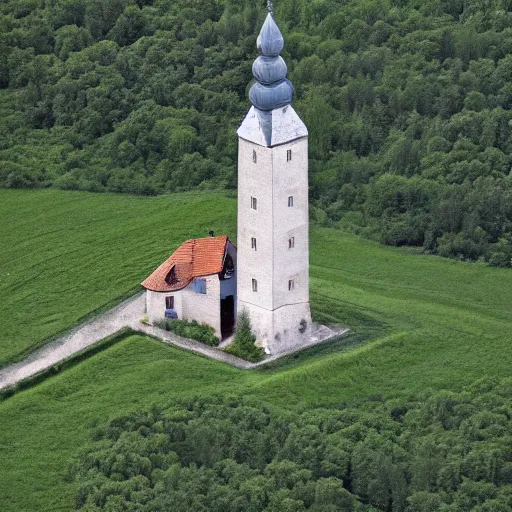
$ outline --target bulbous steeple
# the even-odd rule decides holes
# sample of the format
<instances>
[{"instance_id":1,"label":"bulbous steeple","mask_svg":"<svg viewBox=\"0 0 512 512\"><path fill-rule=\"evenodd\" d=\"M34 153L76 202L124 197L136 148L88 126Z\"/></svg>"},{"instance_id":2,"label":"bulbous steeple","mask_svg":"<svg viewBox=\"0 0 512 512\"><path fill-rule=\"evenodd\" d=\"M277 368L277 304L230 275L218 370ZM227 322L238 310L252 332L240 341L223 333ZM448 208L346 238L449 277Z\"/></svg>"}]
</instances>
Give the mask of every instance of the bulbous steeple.
<instances>
[{"instance_id":1,"label":"bulbous steeple","mask_svg":"<svg viewBox=\"0 0 512 512\"><path fill-rule=\"evenodd\" d=\"M293 86L290 81L286 79L287 71L287 67L285 62L279 55L284 46L284 39L270 12L263 25L257 40L257 47L261 54L255 61L252 68L253 74L257 81L251 88L249 94L249 98L254 107L261 111L267 112L290 104L292 100L294 91Z\"/></svg>"},{"instance_id":2,"label":"bulbous steeple","mask_svg":"<svg viewBox=\"0 0 512 512\"><path fill-rule=\"evenodd\" d=\"M269 0L269 13L264 23L257 40L257 46L260 54L254 62L252 68L253 75L257 81L250 89L249 96L252 106L237 132L240 138L254 143L264 147L271 147L287 143L308 136L308 130L291 105L294 92L293 86L287 78L287 65L279 55L284 46L284 39L272 16L272 4Z\"/></svg>"}]
</instances>

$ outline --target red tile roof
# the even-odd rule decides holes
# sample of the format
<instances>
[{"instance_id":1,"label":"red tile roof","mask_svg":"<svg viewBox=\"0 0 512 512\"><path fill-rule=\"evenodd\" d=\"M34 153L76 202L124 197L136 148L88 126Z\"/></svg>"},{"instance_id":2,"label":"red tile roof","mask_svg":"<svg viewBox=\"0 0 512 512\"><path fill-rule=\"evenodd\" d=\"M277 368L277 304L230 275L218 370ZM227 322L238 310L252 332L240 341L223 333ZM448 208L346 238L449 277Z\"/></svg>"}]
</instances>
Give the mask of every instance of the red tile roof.
<instances>
[{"instance_id":1,"label":"red tile roof","mask_svg":"<svg viewBox=\"0 0 512 512\"><path fill-rule=\"evenodd\" d=\"M161 265L145 280L141 284L147 289L159 292L175 291L183 289L195 278L215 274L222 271L224 263L224 258L228 238L225 234L224 236L212 237L189 240L185 242ZM175 280L170 284L168 277L173 267L175 272Z\"/></svg>"}]
</instances>

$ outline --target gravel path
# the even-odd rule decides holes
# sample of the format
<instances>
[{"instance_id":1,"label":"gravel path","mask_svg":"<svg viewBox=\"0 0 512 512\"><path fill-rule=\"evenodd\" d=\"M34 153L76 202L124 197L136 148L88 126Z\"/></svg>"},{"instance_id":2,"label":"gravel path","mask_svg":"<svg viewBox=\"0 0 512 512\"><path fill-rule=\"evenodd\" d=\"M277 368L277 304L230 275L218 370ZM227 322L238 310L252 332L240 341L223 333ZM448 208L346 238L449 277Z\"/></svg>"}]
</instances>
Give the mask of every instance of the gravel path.
<instances>
[{"instance_id":1,"label":"gravel path","mask_svg":"<svg viewBox=\"0 0 512 512\"><path fill-rule=\"evenodd\" d=\"M143 292L125 301L98 317L77 327L58 339L35 351L23 361L4 368L0 370L0 389L12 386L27 378L32 376L77 353L125 327L150 335L164 342L214 359L231 365L243 370L259 367L289 354L344 335L350 330L343 327L330 328L323 326L317 326L309 343L289 352L267 357L259 363L251 363L196 341L179 337L171 333L139 322L145 313L145 293Z\"/></svg>"},{"instance_id":2,"label":"gravel path","mask_svg":"<svg viewBox=\"0 0 512 512\"><path fill-rule=\"evenodd\" d=\"M22 361L4 368L0 370L0 389L11 386L26 378L34 375L42 371L116 332L125 326L133 324L144 315L145 305L145 294L141 293L110 310L98 317L75 328L65 335L35 351Z\"/></svg>"}]
</instances>

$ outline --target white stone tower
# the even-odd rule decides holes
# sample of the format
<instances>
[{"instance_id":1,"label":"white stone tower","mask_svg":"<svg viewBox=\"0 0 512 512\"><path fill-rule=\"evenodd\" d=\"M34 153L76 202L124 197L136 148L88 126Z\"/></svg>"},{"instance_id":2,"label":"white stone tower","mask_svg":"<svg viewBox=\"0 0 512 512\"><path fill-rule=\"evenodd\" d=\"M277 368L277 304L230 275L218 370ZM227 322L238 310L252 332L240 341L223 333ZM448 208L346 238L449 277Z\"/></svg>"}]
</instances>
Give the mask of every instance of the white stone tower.
<instances>
[{"instance_id":1,"label":"white stone tower","mask_svg":"<svg viewBox=\"0 0 512 512\"><path fill-rule=\"evenodd\" d=\"M287 66L279 55L284 46L283 37L270 13L259 35L257 45L261 54L253 64L253 73L257 81L251 88L249 96L253 105L239 129L238 196L238 311L246 310L250 316L253 331L268 353L276 354L302 345L311 339L311 318L309 301L308 178L308 130L291 106L293 87L286 78Z\"/></svg>"}]
</instances>

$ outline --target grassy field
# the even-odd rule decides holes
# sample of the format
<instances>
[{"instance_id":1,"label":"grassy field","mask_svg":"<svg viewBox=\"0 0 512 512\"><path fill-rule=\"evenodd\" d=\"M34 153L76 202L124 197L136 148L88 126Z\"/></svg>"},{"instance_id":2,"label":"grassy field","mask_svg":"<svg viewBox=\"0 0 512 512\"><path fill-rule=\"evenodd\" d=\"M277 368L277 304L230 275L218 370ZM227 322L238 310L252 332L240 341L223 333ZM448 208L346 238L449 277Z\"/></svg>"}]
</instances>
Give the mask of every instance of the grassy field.
<instances>
[{"instance_id":1,"label":"grassy field","mask_svg":"<svg viewBox=\"0 0 512 512\"><path fill-rule=\"evenodd\" d=\"M40 191L16 191L0 190L0 284L0 366L20 357L50 337L66 329L92 311L109 305L138 288L140 282L187 238L207 236L209 230L234 233L235 229L236 202L219 196L190 194L168 197L146 198L78 193L65 193L56 190Z\"/></svg>"},{"instance_id":2,"label":"grassy field","mask_svg":"<svg viewBox=\"0 0 512 512\"><path fill-rule=\"evenodd\" d=\"M284 359L265 370L246 373L136 335L31 389L22 392L0 404L0 510L5 511L47 511L68 510L72 507L74 487L63 479L71 458L89 441L92 426L137 407L165 403L176 397L231 393L257 397L278 407L299 407L303 404L333 405L378 394L402 400L438 388L458 389L484 376L508 377L512 361L512 272L419 255L412 251L384 247L340 232L313 228L311 235L311 300L317 320L348 323L355 331L349 338ZM4 362L77 321L81 317L136 288L138 282L185 238L203 235L210 229L234 235L236 201L219 196L185 195L150 199L50 191L28 192L0 191L0 206L4 219L0 237L10 242L0 247L1 351Z\"/></svg>"}]
</instances>

